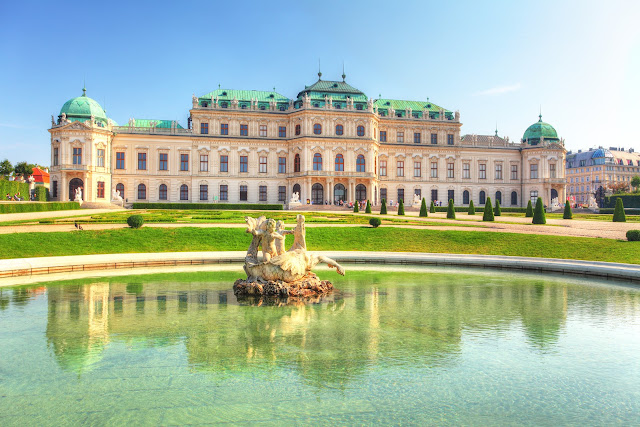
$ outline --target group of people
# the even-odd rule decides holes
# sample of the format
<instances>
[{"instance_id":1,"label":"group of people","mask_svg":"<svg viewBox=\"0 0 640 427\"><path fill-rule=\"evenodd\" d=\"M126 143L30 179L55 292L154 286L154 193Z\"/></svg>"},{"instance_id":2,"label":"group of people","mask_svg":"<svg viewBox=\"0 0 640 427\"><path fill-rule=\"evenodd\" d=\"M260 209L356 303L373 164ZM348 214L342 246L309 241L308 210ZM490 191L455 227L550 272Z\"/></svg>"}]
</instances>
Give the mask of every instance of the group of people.
<instances>
[{"instance_id":1,"label":"group of people","mask_svg":"<svg viewBox=\"0 0 640 427\"><path fill-rule=\"evenodd\" d=\"M6 200L9 201L22 201L26 200L22 197L20 192L15 193L12 197L9 192L6 195Z\"/></svg>"}]
</instances>

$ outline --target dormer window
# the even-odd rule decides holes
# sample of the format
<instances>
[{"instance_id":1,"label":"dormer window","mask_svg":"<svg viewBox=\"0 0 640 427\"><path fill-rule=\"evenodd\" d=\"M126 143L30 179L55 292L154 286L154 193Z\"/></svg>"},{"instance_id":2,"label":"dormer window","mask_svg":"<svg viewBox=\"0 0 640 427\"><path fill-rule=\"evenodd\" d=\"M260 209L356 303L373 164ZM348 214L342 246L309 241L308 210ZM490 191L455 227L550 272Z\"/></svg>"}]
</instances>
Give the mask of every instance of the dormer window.
<instances>
[{"instance_id":1,"label":"dormer window","mask_svg":"<svg viewBox=\"0 0 640 427\"><path fill-rule=\"evenodd\" d=\"M225 91L226 92L222 92L222 96L227 96L227 92Z\"/></svg>"},{"instance_id":2,"label":"dormer window","mask_svg":"<svg viewBox=\"0 0 640 427\"><path fill-rule=\"evenodd\" d=\"M270 98L274 98L274 95L272 94L269 95Z\"/></svg>"},{"instance_id":3,"label":"dormer window","mask_svg":"<svg viewBox=\"0 0 640 427\"><path fill-rule=\"evenodd\" d=\"M265 105L260 105L259 109L261 110L265 110L266 109Z\"/></svg>"},{"instance_id":4,"label":"dormer window","mask_svg":"<svg viewBox=\"0 0 640 427\"><path fill-rule=\"evenodd\" d=\"M335 108L337 109L341 109L341 105L339 104L335 104Z\"/></svg>"},{"instance_id":5,"label":"dormer window","mask_svg":"<svg viewBox=\"0 0 640 427\"><path fill-rule=\"evenodd\" d=\"M246 104L242 104L241 107L241 109L246 109L247 107L247 105Z\"/></svg>"},{"instance_id":6,"label":"dormer window","mask_svg":"<svg viewBox=\"0 0 640 427\"><path fill-rule=\"evenodd\" d=\"M363 108L362 104L356 104L356 109L358 110L362 110Z\"/></svg>"},{"instance_id":7,"label":"dormer window","mask_svg":"<svg viewBox=\"0 0 640 427\"><path fill-rule=\"evenodd\" d=\"M287 108L283 105L282 104L279 108L280 111L285 111L286 109Z\"/></svg>"},{"instance_id":8,"label":"dormer window","mask_svg":"<svg viewBox=\"0 0 640 427\"><path fill-rule=\"evenodd\" d=\"M203 102L202 105L204 107L208 107L208 103L207 102Z\"/></svg>"},{"instance_id":9,"label":"dormer window","mask_svg":"<svg viewBox=\"0 0 640 427\"><path fill-rule=\"evenodd\" d=\"M318 103L314 103L313 106L317 108L319 108L319 104Z\"/></svg>"},{"instance_id":10,"label":"dormer window","mask_svg":"<svg viewBox=\"0 0 640 427\"><path fill-rule=\"evenodd\" d=\"M228 108L228 103L224 102L222 103L221 104L221 108Z\"/></svg>"}]
</instances>

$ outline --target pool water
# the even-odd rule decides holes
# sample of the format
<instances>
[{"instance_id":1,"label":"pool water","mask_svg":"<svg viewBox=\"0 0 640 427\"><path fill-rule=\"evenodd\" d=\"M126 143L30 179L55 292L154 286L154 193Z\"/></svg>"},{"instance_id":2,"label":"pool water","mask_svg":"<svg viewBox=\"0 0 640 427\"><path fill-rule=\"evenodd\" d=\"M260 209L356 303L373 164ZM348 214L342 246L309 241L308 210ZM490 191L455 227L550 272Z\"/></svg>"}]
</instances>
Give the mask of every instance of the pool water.
<instances>
[{"instance_id":1,"label":"pool water","mask_svg":"<svg viewBox=\"0 0 640 427\"><path fill-rule=\"evenodd\" d=\"M325 270L319 276L332 280L338 291L325 299L305 304L238 302L231 291L233 281L243 275L238 271L211 271L83 279L0 289L0 425L138 424L151 425L232 423L237 424L365 424L600 425L640 423L640 287L562 277L427 267L421 268L373 271L348 270L346 278Z\"/></svg>"}]
</instances>

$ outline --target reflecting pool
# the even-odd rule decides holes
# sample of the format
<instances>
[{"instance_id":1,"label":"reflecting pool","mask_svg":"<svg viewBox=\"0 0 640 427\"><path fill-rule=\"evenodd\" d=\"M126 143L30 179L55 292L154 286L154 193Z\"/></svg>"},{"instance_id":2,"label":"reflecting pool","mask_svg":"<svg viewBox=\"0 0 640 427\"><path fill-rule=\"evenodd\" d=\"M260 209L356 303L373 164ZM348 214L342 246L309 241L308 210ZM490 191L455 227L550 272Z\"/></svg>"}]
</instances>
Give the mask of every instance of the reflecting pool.
<instances>
[{"instance_id":1,"label":"reflecting pool","mask_svg":"<svg viewBox=\"0 0 640 427\"><path fill-rule=\"evenodd\" d=\"M562 277L427 267L386 271L359 271L349 268L346 278L325 270L320 275L331 280L340 291L322 300L304 304L238 302L230 289L242 270L214 271L80 279L0 289L0 425L139 424L263 423L272 424L468 424L497 425L638 424L640 420L640 287Z\"/></svg>"}]
</instances>

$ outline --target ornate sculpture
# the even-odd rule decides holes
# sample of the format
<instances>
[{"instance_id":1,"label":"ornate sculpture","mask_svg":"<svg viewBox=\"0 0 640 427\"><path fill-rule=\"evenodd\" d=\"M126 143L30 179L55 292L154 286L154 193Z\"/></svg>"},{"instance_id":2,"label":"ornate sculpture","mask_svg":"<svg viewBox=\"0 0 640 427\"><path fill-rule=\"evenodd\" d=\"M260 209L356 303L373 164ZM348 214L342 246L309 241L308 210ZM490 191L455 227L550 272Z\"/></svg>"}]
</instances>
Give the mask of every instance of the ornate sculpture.
<instances>
[{"instance_id":1,"label":"ornate sculpture","mask_svg":"<svg viewBox=\"0 0 640 427\"><path fill-rule=\"evenodd\" d=\"M124 208L124 202L123 198L115 188L112 191L112 202L115 202L122 205Z\"/></svg>"}]
</instances>

